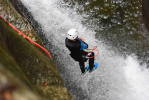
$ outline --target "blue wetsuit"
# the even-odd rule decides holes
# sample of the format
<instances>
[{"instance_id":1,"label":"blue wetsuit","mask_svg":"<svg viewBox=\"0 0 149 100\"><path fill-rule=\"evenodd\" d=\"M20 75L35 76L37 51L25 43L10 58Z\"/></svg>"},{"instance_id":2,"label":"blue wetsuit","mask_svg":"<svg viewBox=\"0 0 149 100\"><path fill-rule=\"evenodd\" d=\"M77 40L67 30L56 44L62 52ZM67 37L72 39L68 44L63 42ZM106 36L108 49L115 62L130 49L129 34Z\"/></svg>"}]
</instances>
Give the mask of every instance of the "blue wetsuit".
<instances>
[{"instance_id":1,"label":"blue wetsuit","mask_svg":"<svg viewBox=\"0 0 149 100\"><path fill-rule=\"evenodd\" d=\"M88 48L88 44L83 41L82 40L78 38L73 41L68 39L67 37L65 40L65 44L66 46L69 50L71 52L70 55L74 60L79 62L80 68L82 73L86 72L85 71L84 67L85 69L85 62L89 59L89 62L90 70L92 70L94 65L94 57L91 56L94 56L94 54L95 53L91 52L90 51L91 55L89 55L90 58L86 58L87 55L88 57L88 54L89 53L83 50Z\"/></svg>"}]
</instances>

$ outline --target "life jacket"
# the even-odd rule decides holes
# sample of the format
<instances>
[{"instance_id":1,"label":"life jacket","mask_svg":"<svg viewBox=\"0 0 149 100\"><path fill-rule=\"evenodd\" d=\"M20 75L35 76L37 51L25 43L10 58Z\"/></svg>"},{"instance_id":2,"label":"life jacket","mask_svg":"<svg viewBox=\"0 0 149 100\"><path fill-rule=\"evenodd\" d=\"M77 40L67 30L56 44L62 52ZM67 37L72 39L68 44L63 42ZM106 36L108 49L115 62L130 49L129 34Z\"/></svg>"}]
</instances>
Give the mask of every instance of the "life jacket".
<instances>
[{"instance_id":1,"label":"life jacket","mask_svg":"<svg viewBox=\"0 0 149 100\"><path fill-rule=\"evenodd\" d=\"M74 41L70 40L67 38L65 40L65 44L67 48L71 51L71 53L75 54L79 54L83 52L83 50L88 48L88 44L83 41L82 40L78 38Z\"/></svg>"},{"instance_id":2,"label":"life jacket","mask_svg":"<svg viewBox=\"0 0 149 100\"><path fill-rule=\"evenodd\" d=\"M81 46L80 50L83 50L88 48L88 44L81 40L80 39Z\"/></svg>"}]
</instances>

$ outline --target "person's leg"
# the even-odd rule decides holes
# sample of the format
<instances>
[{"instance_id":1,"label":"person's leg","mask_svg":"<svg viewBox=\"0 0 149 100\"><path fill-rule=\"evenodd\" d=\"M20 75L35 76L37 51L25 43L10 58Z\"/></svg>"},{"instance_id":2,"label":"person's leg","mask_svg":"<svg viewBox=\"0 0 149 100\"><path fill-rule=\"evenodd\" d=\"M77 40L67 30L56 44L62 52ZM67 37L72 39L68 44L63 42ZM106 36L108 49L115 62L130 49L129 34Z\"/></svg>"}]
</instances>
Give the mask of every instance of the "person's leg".
<instances>
[{"instance_id":1,"label":"person's leg","mask_svg":"<svg viewBox=\"0 0 149 100\"><path fill-rule=\"evenodd\" d=\"M83 60L80 60L79 62L80 68L82 73L85 73L85 64Z\"/></svg>"},{"instance_id":2,"label":"person's leg","mask_svg":"<svg viewBox=\"0 0 149 100\"><path fill-rule=\"evenodd\" d=\"M79 65L82 73L86 72L85 71L85 62L82 56L83 55L76 55L70 54L70 55L74 60L79 62Z\"/></svg>"},{"instance_id":3,"label":"person's leg","mask_svg":"<svg viewBox=\"0 0 149 100\"><path fill-rule=\"evenodd\" d=\"M91 72L94 66L94 52L89 52L92 53L88 56L92 58L89 58L89 68Z\"/></svg>"}]
</instances>

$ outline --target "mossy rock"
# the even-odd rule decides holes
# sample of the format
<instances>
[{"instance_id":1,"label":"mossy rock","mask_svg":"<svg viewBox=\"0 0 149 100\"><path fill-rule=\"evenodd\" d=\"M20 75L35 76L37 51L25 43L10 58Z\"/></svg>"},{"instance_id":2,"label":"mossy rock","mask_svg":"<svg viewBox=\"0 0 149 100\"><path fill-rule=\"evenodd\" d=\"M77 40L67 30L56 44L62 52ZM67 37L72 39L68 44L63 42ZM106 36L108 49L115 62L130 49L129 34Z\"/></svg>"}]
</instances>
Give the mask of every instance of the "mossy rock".
<instances>
[{"instance_id":1,"label":"mossy rock","mask_svg":"<svg viewBox=\"0 0 149 100\"><path fill-rule=\"evenodd\" d=\"M55 65L51 59L43 52L38 48L34 46L34 45L30 43L21 36L14 30L5 22L1 19L0 20L0 64L2 64L4 68L4 69L9 71L16 77L26 84L30 89L36 93L41 94L39 95L48 99L48 100L52 100L53 98L59 100L70 100L72 99L69 93L65 87L64 86L63 81L60 76Z\"/></svg>"}]
</instances>

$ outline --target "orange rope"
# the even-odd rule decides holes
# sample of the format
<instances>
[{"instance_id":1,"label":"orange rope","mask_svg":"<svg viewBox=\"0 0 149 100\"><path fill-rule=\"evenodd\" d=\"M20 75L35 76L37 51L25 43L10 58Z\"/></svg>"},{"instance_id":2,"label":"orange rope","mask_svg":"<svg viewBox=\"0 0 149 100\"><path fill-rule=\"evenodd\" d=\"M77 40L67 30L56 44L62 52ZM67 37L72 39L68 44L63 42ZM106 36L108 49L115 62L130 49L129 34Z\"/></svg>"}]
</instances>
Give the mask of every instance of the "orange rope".
<instances>
[{"instance_id":1,"label":"orange rope","mask_svg":"<svg viewBox=\"0 0 149 100\"><path fill-rule=\"evenodd\" d=\"M89 57L86 58L94 58L99 55L99 50L97 50L97 46L93 46L95 47L93 48L84 49L84 50L88 50L92 52L95 51L97 52L96 55ZM82 38L78 38L81 39L83 42L85 39L81 37Z\"/></svg>"},{"instance_id":2,"label":"orange rope","mask_svg":"<svg viewBox=\"0 0 149 100\"><path fill-rule=\"evenodd\" d=\"M51 58L52 58L51 53L45 48L39 44L34 41L29 37L22 32L13 25L6 20L0 16L1 20L2 18L7 24L8 22L8 25L14 29L17 33L21 35L31 43L38 47L42 50Z\"/></svg>"},{"instance_id":3,"label":"orange rope","mask_svg":"<svg viewBox=\"0 0 149 100\"><path fill-rule=\"evenodd\" d=\"M89 57L87 58L94 58L99 55L99 51L97 50L97 46L93 46L95 47L92 49L84 49L86 50L93 51L91 52L96 51L97 52L96 55Z\"/></svg>"}]
</instances>

